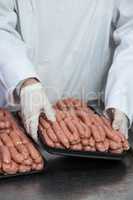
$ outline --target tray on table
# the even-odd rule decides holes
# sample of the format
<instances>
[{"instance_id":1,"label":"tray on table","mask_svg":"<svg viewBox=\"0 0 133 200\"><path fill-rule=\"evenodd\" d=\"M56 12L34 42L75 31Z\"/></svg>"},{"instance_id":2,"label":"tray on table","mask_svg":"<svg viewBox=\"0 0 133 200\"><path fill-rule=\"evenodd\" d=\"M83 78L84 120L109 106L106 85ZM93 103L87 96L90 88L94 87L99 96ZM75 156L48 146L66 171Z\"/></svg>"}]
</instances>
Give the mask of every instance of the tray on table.
<instances>
[{"instance_id":1,"label":"tray on table","mask_svg":"<svg viewBox=\"0 0 133 200\"><path fill-rule=\"evenodd\" d=\"M116 154L108 152L97 152L99 151L94 152L80 151L67 149L55 148L49 147L45 142L45 140L40 131L39 134L39 138L42 148L47 151L47 152L51 154L64 156L81 157L97 159L115 160L122 160L127 154L129 150L124 152L120 154ZM89 107L99 115L103 114L102 113L103 107L103 102L102 104L101 102L99 107L97 101L89 101L88 103Z\"/></svg>"},{"instance_id":2,"label":"tray on table","mask_svg":"<svg viewBox=\"0 0 133 200\"><path fill-rule=\"evenodd\" d=\"M32 170L28 172L19 172L21 173L17 172L16 174L12 174L0 173L0 179L3 179L15 177L22 176L35 174L39 174L44 172L46 168L46 164L47 162L44 157L40 150L39 144L38 146L35 142L34 142L32 138L31 138L25 133L26 135L30 140L36 149L37 149L41 156L44 163L44 165L43 169L39 170ZM19 125L23 130L23 127L19 120L17 113L12 113Z\"/></svg>"}]
</instances>

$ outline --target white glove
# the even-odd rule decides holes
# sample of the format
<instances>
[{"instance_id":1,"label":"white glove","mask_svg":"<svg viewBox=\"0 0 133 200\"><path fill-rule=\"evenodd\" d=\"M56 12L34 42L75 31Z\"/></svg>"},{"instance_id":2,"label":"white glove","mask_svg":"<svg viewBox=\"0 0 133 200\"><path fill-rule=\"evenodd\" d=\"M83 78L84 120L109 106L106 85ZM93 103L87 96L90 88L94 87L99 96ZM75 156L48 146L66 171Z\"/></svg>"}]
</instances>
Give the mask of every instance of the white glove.
<instances>
[{"instance_id":1,"label":"white glove","mask_svg":"<svg viewBox=\"0 0 133 200\"><path fill-rule=\"evenodd\" d=\"M110 109L106 111L106 117L107 117L111 118L112 122L112 128L115 130L119 130L126 138L127 140L128 138L128 128L129 122L127 116L122 112L116 109Z\"/></svg>"},{"instance_id":2,"label":"white glove","mask_svg":"<svg viewBox=\"0 0 133 200\"><path fill-rule=\"evenodd\" d=\"M38 134L37 136L39 117L41 112L44 112L49 120L51 121L55 121L55 114L53 109L52 108L51 104L50 104L46 95L44 89L41 84L42 83L34 83L36 84L29 85L21 89L20 97L21 115L24 125L28 134L37 142L38 140Z\"/></svg>"},{"instance_id":3,"label":"white glove","mask_svg":"<svg viewBox=\"0 0 133 200\"><path fill-rule=\"evenodd\" d=\"M117 130L121 130L120 131L126 138L127 140L128 138L128 124L129 124L127 116L122 112L118 111L119 110L114 110L114 118L112 124L113 129Z\"/></svg>"}]
</instances>

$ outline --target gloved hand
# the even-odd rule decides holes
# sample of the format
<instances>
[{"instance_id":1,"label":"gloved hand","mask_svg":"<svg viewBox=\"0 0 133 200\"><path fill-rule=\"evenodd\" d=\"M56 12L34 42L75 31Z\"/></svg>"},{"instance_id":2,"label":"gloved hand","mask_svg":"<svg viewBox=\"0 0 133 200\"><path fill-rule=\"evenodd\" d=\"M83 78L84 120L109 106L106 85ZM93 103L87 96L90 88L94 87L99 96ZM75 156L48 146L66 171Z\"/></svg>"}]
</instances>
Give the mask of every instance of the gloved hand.
<instances>
[{"instance_id":1,"label":"gloved hand","mask_svg":"<svg viewBox=\"0 0 133 200\"><path fill-rule=\"evenodd\" d=\"M128 138L128 126L129 122L127 116L122 112L116 109L109 109L109 111L107 113L108 117L112 119L112 128L115 130L119 130L126 138L127 140Z\"/></svg>"},{"instance_id":2,"label":"gloved hand","mask_svg":"<svg viewBox=\"0 0 133 200\"><path fill-rule=\"evenodd\" d=\"M55 121L55 114L50 103L49 102L44 90L40 82L38 82L33 84L32 84L22 87L20 94L20 98L21 114L22 120L27 132L36 142L38 141L38 137L37 134L39 117L41 112L44 112L49 120L54 121Z\"/></svg>"}]
</instances>

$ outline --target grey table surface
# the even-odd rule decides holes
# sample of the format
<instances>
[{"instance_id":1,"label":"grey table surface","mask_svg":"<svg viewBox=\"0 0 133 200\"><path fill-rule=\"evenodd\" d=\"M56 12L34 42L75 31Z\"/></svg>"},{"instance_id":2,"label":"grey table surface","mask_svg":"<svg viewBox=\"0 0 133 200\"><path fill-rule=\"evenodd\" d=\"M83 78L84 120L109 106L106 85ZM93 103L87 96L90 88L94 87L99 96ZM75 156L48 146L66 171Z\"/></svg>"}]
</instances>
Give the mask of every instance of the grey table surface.
<instances>
[{"instance_id":1,"label":"grey table surface","mask_svg":"<svg viewBox=\"0 0 133 200\"><path fill-rule=\"evenodd\" d=\"M95 160L91 159L77 158L50 156L45 152L45 156L48 162L46 171L42 174L37 174L20 177L6 179L0 180L0 200L13 200L17 199L22 200L76 200L102 200L106 199L111 200L119 200L117 199L126 200L133 200L133 154L129 153L125 159L121 161Z\"/></svg>"}]
</instances>

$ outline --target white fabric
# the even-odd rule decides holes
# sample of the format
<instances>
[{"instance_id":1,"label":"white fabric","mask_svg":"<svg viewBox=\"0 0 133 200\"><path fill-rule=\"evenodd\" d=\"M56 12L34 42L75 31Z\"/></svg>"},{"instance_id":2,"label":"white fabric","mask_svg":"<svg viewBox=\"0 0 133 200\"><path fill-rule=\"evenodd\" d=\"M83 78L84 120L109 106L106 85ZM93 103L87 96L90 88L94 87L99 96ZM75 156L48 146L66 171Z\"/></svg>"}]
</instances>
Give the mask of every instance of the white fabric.
<instances>
[{"instance_id":1,"label":"white fabric","mask_svg":"<svg viewBox=\"0 0 133 200\"><path fill-rule=\"evenodd\" d=\"M103 4L101 2L93 1L72 0L65 1L67 0L58 1L40 0L37 4L37 12L39 36L37 63L36 68L42 81L44 85L47 90L47 93L51 102L55 102L56 101L64 96L66 97L75 96L79 98L83 97L86 100L92 98L96 98L100 93L104 81L104 77L108 68L106 65L110 56L109 42L110 34L108 24L111 23L114 6L111 2L108 10L103 9L108 6L106 2L103 8ZM105 21L103 19L103 12L105 15L106 11L108 14Z\"/></svg>"},{"instance_id":2,"label":"white fabric","mask_svg":"<svg viewBox=\"0 0 133 200\"><path fill-rule=\"evenodd\" d=\"M55 121L55 114L49 102L45 93L44 89L40 83L39 83L28 86L21 89L20 97L21 101L20 100L21 112L21 116L23 120L23 122L28 134L30 134L32 138L36 141L37 141L37 137L38 121L39 117L41 112L45 112L46 115L49 120L54 121Z\"/></svg>"},{"instance_id":3,"label":"white fabric","mask_svg":"<svg viewBox=\"0 0 133 200\"><path fill-rule=\"evenodd\" d=\"M39 77L46 89L49 99L53 102L63 96L76 96L80 98L88 99L98 97L100 91L104 88L106 79L107 77L107 83L105 98L105 102L106 108L113 107L125 113L129 118L131 123L133 116L133 82L131 81L133 72L133 20L133 1L127 0L105 0L101 1L97 0L64 0L60 1L56 0L51 1L47 0L40 1L34 0L0 0L0 79L2 82L0 90L3 98L1 104L6 105L5 95L12 91L19 82L29 77ZM110 67L108 78L107 73ZM111 58L114 53L114 59ZM114 47L112 50L112 44ZM17 18L18 14L19 20Z\"/></svg>"}]
</instances>

